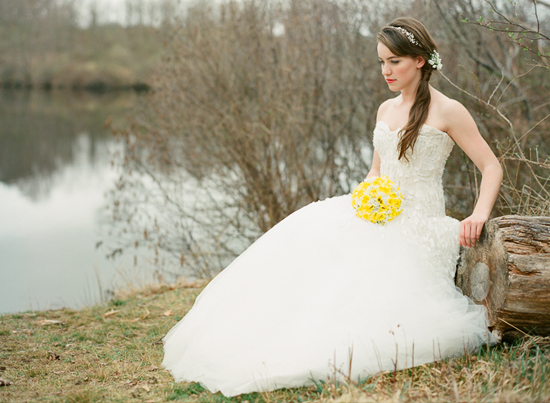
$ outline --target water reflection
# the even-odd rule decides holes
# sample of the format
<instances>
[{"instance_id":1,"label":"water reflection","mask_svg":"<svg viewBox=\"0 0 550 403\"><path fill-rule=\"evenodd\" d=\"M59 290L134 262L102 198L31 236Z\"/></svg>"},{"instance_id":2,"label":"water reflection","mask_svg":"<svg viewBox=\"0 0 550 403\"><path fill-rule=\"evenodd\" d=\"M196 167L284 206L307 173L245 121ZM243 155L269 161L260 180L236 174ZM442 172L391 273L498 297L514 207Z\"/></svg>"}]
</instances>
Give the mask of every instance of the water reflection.
<instances>
[{"instance_id":1,"label":"water reflection","mask_svg":"<svg viewBox=\"0 0 550 403\"><path fill-rule=\"evenodd\" d=\"M9 184L15 184L23 190L27 196L35 200L47 195L52 186L49 181L54 173L75 162L76 156L88 158L91 165L105 163L105 154L98 147L110 138L109 133L103 127L106 118L112 113L119 118L131 108L135 101L136 96L132 93L114 94L99 96L86 93L22 91L12 91L2 90L0 96L0 181ZM87 147L85 154L81 153L83 146ZM89 144L77 144L83 141Z\"/></svg>"},{"instance_id":2,"label":"water reflection","mask_svg":"<svg viewBox=\"0 0 550 403\"><path fill-rule=\"evenodd\" d=\"M111 135L104 128L104 122L110 117L120 124L137 99L134 93L96 95L86 94L13 91L0 91L0 273L2 277L0 284L0 313L34 309L47 309L65 306L77 307L95 302L101 297L101 288L111 287L118 281L117 276L129 263L123 260L115 262L107 261L95 246L98 239L99 211L103 204L105 191L111 186L116 173L111 165L111 153L118 147Z\"/></svg>"}]
</instances>

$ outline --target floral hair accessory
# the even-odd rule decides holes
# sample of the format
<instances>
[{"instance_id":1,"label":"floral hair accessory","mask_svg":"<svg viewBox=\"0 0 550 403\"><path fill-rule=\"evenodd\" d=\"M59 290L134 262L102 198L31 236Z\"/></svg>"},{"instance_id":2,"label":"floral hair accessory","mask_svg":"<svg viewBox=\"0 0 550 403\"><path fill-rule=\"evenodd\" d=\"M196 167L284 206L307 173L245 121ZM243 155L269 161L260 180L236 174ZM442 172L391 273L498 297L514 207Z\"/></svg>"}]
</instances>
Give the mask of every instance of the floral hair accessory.
<instances>
[{"instance_id":1,"label":"floral hair accessory","mask_svg":"<svg viewBox=\"0 0 550 403\"><path fill-rule=\"evenodd\" d=\"M434 49L431 53L428 62L434 69L438 70L442 70L442 63L441 58L438 52ZM389 27L397 30L405 35L409 40L409 41L415 45L420 46L420 45L416 40L413 34L405 29L401 27L389 26Z\"/></svg>"},{"instance_id":2,"label":"floral hair accessory","mask_svg":"<svg viewBox=\"0 0 550 403\"><path fill-rule=\"evenodd\" d=\"M395 29L402 33L408 37L409 41L415 45L420 46L419 44L416 40L413 34L405 29L401 27L390 26L390 27Z\"/></svg>"},{"instance_id":3,"label":"floral hair accessory","mask_svg":"<svg viewBox=\"0 0 550 403\"><path fill-rule=\"evenodd\" d=\"M439 53L435 50L434 49L430 55L430 60L429 58L428 62L434 69L441 70L442 68L442 62Z\"/></svg>"}]
</instances>

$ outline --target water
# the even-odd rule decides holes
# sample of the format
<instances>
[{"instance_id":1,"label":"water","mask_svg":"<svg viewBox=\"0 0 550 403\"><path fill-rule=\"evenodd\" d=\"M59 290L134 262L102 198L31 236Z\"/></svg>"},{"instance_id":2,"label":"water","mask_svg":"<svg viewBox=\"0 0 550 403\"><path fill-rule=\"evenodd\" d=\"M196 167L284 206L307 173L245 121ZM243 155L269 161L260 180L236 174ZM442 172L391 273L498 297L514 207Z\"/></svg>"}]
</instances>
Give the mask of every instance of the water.
<instances>
[{"instance_id":1,"label":"water","mask_svg":"<svg viewBox=\"0 0 550 403\"><path fill-rule=\"evenodd\" d=\"M100 228L100 211L106 201L105 193L111 186L117 174L111 163L113 151L119 146L111 133L103 126L109 117L116 124L123 124L138 96L131 92L98 95L67 92L5 91L0 92L0 313L84 306L97 302L105 297L105 290L128 283L145 281L150 269L141 263L139 272L133 266L133 256L115 261L106 259L104 251L96 246L101 237Z\"/></svg>"}]
</instances>

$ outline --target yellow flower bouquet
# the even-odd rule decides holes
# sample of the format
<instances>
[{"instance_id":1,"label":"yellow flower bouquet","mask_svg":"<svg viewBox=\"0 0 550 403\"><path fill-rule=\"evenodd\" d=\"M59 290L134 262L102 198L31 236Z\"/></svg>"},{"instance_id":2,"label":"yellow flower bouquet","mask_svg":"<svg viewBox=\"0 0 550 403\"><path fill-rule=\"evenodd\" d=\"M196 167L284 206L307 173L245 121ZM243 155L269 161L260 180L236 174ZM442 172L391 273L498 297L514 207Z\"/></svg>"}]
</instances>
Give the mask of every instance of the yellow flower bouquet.
<instances>
[{"instance_id":1,"label":"yellow flower bouquet","mask_svg":"<svg viewBox=\"0 0 550 403\"><path fill-rule=\"evenodd\" d=\"M398 186L386 176L381 176L368 179L357 186L352 194L352 206L356 211L356 215L361 218L377 224L382 225L398 216L402 211L401 205L403 196Z\"/></svg>"}]
</instances>

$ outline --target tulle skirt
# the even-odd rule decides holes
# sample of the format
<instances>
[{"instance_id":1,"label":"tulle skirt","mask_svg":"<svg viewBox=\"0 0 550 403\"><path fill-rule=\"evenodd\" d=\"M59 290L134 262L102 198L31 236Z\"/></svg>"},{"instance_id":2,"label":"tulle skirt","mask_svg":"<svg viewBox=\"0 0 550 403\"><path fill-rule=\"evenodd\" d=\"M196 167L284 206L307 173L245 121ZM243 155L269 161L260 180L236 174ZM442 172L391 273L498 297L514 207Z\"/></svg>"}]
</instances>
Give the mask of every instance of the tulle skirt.
<instances>
[{"instance_id":1,"label":"tulle skirt","mask_svg":"<svg viewBox=\"0 0 550 403\"><path fill-rule=\"evenodd\" d=\"M370 223L355 216L349 194L310 204L289 216L266 233L209 283L185 317L163 338L165 353L163 364L178 381L198 382L209 390L231 396L254 391L267 391L279 388L304 386L330 377L361 379L385 370L402 369L472 351L492 340L488 332L485 307L473 304L454 284L453 275L458 253L458 221L448 217L426 217L420 220L401 216L383 226Z\"/></svg>"}]
</instances>

